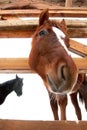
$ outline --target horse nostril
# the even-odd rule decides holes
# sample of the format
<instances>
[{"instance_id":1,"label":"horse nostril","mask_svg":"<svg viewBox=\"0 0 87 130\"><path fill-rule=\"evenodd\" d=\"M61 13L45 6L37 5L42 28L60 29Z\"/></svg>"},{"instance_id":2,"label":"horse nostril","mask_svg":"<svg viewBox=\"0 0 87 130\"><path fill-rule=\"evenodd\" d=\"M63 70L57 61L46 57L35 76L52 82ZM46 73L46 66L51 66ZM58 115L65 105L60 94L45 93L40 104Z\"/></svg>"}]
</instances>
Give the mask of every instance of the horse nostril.
<instances>
[{"instance_id":1,"label":"horse nostril","mask_svg":"<svg viewBox=\"0 0 87 130\"><path fill-rule=\"evenodd\" d=\"M66 80L65 75L65 67L67 67L63 65L61 68L61 77L65 80Z\"/></svg>"}]
</instances>

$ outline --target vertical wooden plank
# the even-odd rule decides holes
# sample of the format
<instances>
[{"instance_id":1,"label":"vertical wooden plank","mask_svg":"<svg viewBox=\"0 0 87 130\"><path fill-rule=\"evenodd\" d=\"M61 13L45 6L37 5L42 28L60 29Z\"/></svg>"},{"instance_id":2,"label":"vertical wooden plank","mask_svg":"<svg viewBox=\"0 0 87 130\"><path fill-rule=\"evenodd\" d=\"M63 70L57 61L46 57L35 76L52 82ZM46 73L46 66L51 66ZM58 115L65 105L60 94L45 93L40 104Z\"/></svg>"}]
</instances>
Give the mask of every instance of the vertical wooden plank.
<instances>
[{"instance_id":1,"label":"vertical wooden plank","mask_svg":"<svg viewBox=\"0 0 87 130\"><path fill-rule=\"evenodd\" d=\"M66 0L65 5L65 7L71 7L72 5L72 0Z\"/></svg>"}]
</instances>

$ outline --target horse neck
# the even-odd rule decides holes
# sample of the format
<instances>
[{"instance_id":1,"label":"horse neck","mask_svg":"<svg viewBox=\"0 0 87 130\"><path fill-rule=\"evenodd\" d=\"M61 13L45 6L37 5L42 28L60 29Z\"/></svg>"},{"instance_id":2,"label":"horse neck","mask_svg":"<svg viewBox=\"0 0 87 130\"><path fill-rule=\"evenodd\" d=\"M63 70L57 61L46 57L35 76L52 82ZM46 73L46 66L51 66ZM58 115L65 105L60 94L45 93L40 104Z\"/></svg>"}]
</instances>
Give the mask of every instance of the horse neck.
<instances>
[{"instance_id":1,"label":"horse neck","mask_svg":"<svg viewBox=\"0 0 87 130\"><path fill-rule=\"evenodd\" d=\"M1 84L0 85L0 92L1 90L0 94L1 93L5 95L7 95L13 91L14 89L15 80L11 80Z\"/></svg>"},{"instance_id":2,"label":"horse neck","mask_svg":"<svg viewBox=\"0 0 87 130\"><path fill-rule=\"evenodd\" d=\"M10 94L14 89L15 80L12 80L8 81L4 83L0 84L0 105L3 103L8 94Z\"/></svg>"}]
</instances>

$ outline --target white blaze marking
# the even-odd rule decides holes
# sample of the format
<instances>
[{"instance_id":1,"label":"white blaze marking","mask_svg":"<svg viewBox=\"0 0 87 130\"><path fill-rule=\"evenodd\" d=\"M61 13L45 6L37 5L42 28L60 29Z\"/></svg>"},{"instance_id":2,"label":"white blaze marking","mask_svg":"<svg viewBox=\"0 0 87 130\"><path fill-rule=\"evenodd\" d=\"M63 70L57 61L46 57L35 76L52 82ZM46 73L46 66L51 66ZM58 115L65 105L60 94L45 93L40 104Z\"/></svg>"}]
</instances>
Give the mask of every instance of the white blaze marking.
<instances>
[{"instance_id":1,"label":"white blaze marking","mask_svg":"<svg viewBox=\"0 0 87 130\"><path fill-rule=\"evenodd\" d=\"M52 28L58 39L61 44L67 52L68 54L69 52L62 38L65 38L65 34L59 29L55 27L52 27Z\"/></svg>"}]
</instances>

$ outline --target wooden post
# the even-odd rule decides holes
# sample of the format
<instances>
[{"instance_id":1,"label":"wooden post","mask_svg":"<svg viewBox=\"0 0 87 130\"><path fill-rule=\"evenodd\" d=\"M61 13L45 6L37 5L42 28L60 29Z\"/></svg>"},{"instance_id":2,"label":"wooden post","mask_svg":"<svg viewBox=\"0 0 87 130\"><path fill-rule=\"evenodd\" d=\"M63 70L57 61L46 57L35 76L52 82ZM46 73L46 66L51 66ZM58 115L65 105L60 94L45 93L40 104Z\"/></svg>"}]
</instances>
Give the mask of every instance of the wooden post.
<instances>
[{"instance_id":1,"label":"wooden post","mask_svg":"<svg viewBox=\"0 0 87 130\"><path fill-rule=\"evenodd\" d=\"M65 7L71 7L72 5L72 0L66 0L65 5Z\"/></svg>"}]
</instances>

